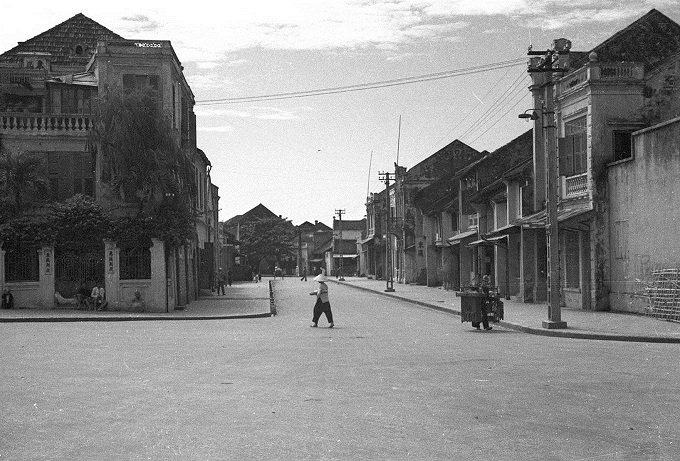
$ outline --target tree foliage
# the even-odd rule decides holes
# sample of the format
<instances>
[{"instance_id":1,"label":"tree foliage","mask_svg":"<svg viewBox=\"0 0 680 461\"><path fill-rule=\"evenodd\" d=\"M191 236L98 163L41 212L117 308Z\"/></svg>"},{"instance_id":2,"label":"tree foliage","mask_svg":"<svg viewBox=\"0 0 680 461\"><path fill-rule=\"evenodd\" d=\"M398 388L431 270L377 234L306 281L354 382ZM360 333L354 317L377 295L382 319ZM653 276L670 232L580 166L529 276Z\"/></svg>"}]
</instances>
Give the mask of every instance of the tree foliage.
<instances>
[{"instance_id":1,"label":"tree foliage","mask_svg":"<svg viewBox=\"0 0 680 461\"><path fill-rule=\"evenodd\" d=\"M140 215L153 216L173 198L182 198L186 200L193 196L196 190L194 168L190 158L180 147L178 137L174 134L169 121L163 114L155 92L150 90L146 91L124 92L119 89L106 90L100 98L97 108L95 128L91 131L92 146L101 150L103 159L103 177L120 199L127 203L136 203Z\"/></svg>"},{"instance_id":2,"label":"tree foliage","mask_svg":"<svg viewBox=\"0 0 680 461\"><path fill-rule=\"evenodd\" d=\"M240 249L240 253L245 256L249 264L253 267L258 268L262 262L269 261L279 262L287 258L295 249L295 244L296 232L294 226L287 220L276 218L254 221L241 224L239 233Z\"/></svg>"},{"instance_id":3,"label":"tree foliage","mask_svg":"<svg viewBox=\"0 0 680 461\"><path fill-rule=\"evenodd\" d=\"M0 143L0 174L3 178L2 185L2 193L5 198L9 198L11 203L9 209L10 213L14 215L20 214L23 210L25 202L24 198L32 192L34 192L41 188L45 187L46 183L44 179L40 178L39 171L42 162L40 158L32 154L24 152L14 153L9 152L3 148Z\"/></svg>"}]
</instances>

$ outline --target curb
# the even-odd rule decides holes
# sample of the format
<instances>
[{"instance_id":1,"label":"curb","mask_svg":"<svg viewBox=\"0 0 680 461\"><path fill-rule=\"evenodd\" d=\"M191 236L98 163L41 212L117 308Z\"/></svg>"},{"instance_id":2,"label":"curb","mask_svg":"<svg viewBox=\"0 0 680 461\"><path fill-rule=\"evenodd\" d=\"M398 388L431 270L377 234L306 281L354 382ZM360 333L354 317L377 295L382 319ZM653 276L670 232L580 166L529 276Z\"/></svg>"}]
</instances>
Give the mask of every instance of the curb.
<instances>
[{"instance_id":1,"label":"curb","mask_svg":"<svg viewBox=\"0 0 680 461\"><path fill-rule=\"evenodd\" d=\"M676 344L680 344L680 338L674 337L657 337L633 335L613 334L609 334L590 332L580 332L563 330L535 328L502 320L496 323L501 327L533 335L557 337L575 339L598 340L632 342L665 343ZM350 283L331 280L334 283L344 286L377 294L435 310L459 316L461 315L460 311L442 306L433 304L379 291L373 289L349 284Z\"/></svg>"},{"instance_id":2,"label":"curb","mask_svg":"<svg viewBox=\"0 0 680 461\"><path fill-rule=\"evenodd\" d=\"M147 321L170 320L176 321L187 320L217 320L240 319L265 318L273 316L270 311L265 313L251 314L242 314L215 316L154 316L134 317L130 316L86 317L27 317L5 318L0 318L0 323L26 323L69 322L73 323L78 322L113 322L136 321Z\"/></svg>"}]
</instances>

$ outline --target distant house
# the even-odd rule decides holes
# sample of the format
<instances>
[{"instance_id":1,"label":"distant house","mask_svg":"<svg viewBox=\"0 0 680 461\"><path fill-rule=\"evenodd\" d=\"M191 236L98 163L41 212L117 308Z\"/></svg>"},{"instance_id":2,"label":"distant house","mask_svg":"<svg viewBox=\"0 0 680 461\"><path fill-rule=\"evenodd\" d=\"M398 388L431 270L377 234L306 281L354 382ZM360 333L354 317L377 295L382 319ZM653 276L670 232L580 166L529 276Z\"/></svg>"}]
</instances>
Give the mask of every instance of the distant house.
<instances>
[{"instance_id":1,"label":"distant house","mask_svg":"<svg viewBox=\"0 0 680 461\"><path fill-rule=\"evenodd\" d=\"M330 247L324 251L325 255L326 266L328 270L328 274L356 275L360 274L361 241L366 234L366 219L358 220L344 220L334 219L333 224L333 237Z\"/></svg>"},{"instance_id":2,"label":"distant house","mask_svg":"<svg viewBox=\"0 0 680 461\"><path fill-rule=\"evenodd\" d=\"M259 267L252 267L258 263L249 260L241 247L242 233L242 229L251 224L257 222L276 220L280 220L293 231L294 227L290 221L274 213L262 204L259 204L242 215L235 216L222 223L222 229L226 236L236 243L234 250L235 260L228 263L227 266L233 266L237 272L245 271L249 273L250 269L261 274L273 274L275 266L279 265L286 275L293 275L297 273L297 264L299 252L293 249L297 249L299 242L295 241L289 242L291 250L286 255L272 255L260 261Z\"/></svg>"},{"instance_id":3,"label":"distant house","mask_svg":"<svg viewBox=\"0 0 680 461\"><path fill-rule=\"evenodd\" d=\"M317 220L313 223L307 221L297 226L298 236L298 265L300 274L304 267L309 275L318 272L320 268L325 267L325 263L323 251L325 244L332 239L333 231L330 227Z\"/></svg>"}]
</instances>

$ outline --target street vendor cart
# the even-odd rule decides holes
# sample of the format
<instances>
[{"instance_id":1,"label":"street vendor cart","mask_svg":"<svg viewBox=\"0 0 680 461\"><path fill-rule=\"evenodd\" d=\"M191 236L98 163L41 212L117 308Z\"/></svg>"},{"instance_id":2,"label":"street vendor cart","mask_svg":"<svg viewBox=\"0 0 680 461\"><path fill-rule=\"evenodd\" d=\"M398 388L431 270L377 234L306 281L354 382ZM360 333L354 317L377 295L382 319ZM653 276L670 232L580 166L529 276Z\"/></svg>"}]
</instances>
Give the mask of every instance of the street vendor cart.
<instances>
[{"instance_id":1,"label":"street vendor cart","mask_svg":"<svg viewBox=\"0 0 680 461\"><path fill-rule=\"evenodd\" d=\"M488 295L471 288L461 292L456 292L456 296L461 298L461 322L469 322L478 323L482 322L482 306L487 302L487 317L489 322L497 323L504 318L504 307L497 290L491 290Z\"/></svg>"}]
</instances>

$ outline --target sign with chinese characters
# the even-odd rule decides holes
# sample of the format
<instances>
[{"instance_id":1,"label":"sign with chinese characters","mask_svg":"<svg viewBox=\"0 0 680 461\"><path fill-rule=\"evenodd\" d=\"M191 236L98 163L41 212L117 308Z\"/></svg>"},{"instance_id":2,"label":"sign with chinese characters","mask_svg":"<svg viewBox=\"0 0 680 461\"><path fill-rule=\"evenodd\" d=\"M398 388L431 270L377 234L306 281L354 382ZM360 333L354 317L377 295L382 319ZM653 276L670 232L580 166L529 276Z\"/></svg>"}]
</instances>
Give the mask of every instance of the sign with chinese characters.
<instances>
[{"instance_id":1,"label":"sign with chinese characters","mask_svg":"<svg viewBox=\"0 0 680 461\"><path fill-rule=\"evenodd\" d=\"M113 250L109 250L108 255L108 271L109 273L113 273L114 271L114 254Z\"/></svg>"},{"instance_id":2,"label":"sign with chinese characters","mask_svg":"<svg viewBox=\"0 0 680 461\"><path fill-rule=\"evenodd\" d=\"M45 273L49 275L50 273L51 275L51 254L50 250L47 250L45 253Z\"/></svg>"}]
</instances>

